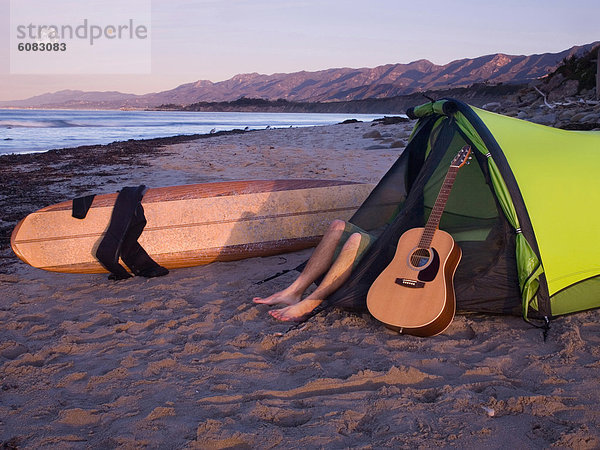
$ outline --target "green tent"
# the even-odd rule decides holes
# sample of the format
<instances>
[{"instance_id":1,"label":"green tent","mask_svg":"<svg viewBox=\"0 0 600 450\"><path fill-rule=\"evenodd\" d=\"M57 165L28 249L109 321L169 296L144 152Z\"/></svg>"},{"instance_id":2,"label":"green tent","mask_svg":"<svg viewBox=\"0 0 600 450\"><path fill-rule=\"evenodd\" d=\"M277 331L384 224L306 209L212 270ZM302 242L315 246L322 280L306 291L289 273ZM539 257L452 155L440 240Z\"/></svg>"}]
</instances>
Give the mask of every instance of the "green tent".
<instances>
[{"instance_id":1,"label":"green tent","mask_svg":"<svg viewBox=\"0 0 600 450\"><path fill-rule=\"evenodd\" d=\"M369 286L391 260L399 237L410 228L424 225L430 212L451 161L464 144L471 145L476 162L460 170L440 222L440 228L450 233L464 252L455 276L457 310L523 314L524 318L549 318L600 306L600 133L560 130L485 111L450 98L412 108L406 114L418 120L406 149L350 221L367 230L382 229L380 236L361 261L348 282L327 301L328 305L363 307ZM393 211L395 215L385 226L380 219L388 219Z\"/></svg>"}]
</instances>

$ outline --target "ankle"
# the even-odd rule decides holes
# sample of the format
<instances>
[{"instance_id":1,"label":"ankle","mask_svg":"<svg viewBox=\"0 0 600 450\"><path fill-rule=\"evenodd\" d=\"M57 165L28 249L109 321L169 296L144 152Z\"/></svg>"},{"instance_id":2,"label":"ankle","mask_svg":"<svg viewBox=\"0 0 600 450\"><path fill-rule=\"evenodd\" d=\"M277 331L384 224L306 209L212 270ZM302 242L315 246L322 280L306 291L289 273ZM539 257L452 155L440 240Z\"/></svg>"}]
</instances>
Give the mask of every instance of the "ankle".
<instances>
[{"instance_id":1,"label":"ankle","mask_svg":"<svg viewBox=\"0 0 600 450\"><path fill-rule=\"evenodd\" d=\"M289 286L282 291L281 292L288 296L294 297L301 298L305 291L308 288L298 283L294 282Z\"/></svg>"}]
</instances>

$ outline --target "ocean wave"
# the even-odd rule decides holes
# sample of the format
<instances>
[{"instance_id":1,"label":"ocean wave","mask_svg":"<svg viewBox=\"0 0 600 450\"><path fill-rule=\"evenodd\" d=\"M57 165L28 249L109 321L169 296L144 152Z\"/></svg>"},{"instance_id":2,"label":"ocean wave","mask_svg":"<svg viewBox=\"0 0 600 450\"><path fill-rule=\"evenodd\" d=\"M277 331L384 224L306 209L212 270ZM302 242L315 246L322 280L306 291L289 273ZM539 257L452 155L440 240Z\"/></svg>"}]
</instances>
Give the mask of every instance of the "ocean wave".
<instances>
[{"instance_id":1,"label":"ocean wave","mask_svg":"<svg viewBox=\"0 0 600 450\"><path fill-rule=\"evenodd\" d=\"M380 115L289 113L225 113L142 111L130 111L6 110L0 109L0 155L14 153L36 153L58 148L73 147L83 145L107 144L116 141L125 141L129 139L150 139L159 137L209 133L213 128L217 131L236 129L264 129L268 126L272 128L295 126L313 126L337 123L349 118L356 118L365 121L380 117Z\"/></svg>"},{"instance_id":2,"label":"ocean wave","mask_svg":"<svg viewBox=\"0 0 600 450\"><path fill-rule=\"evenodd\" d=\"M0 127L11 128L56 128L77 127L86 126L65 120L54 119L52 120L0 120Z\"/></svg>"}]
</instances>

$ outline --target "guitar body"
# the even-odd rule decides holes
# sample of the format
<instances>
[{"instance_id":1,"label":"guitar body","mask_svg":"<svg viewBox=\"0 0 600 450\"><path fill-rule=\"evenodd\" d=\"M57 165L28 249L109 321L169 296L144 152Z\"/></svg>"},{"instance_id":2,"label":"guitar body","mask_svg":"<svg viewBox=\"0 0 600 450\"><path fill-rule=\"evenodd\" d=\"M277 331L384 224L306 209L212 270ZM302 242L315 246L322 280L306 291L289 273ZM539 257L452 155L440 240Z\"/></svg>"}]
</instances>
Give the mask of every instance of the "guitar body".
<instances>
[{"instance_id":1,"label":"guitar body","mask_svg":"<svg viewBox=\"0 0 600 450\"><path fill-rule=\"evenodd\" d=\"M430 247L426 249L418 247L425 228L414 228L401 235L393 260L374 282L367 295L367 308L374 317L388 326L402 333L420 336L432 336L443 332L452 321L455 313L455 300L453 277L462 254L461 250L448 233L438 229L433 236Z\"/></svg>"}]
</instances>

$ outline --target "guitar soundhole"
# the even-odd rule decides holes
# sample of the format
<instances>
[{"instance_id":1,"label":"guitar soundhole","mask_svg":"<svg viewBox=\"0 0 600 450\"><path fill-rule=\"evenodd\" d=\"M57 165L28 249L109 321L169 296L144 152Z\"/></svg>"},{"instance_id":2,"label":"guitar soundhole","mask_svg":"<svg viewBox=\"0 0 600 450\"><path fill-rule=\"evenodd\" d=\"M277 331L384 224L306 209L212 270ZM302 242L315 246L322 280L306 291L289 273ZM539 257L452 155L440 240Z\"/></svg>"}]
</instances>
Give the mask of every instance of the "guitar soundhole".
<instances>
[{"instance_id":1,"label":"guitar soundhole","mask_svg":"<svg viewBox=\"0 0 600 450\"><path fill-rule=\"evenodd\" d=\"M420 270L428 266L431 260L431 254L429 249L418 248L413 252L412 252L409 258L409 262L412 267L416 269Z\"/></svg>"}]
</instances>

